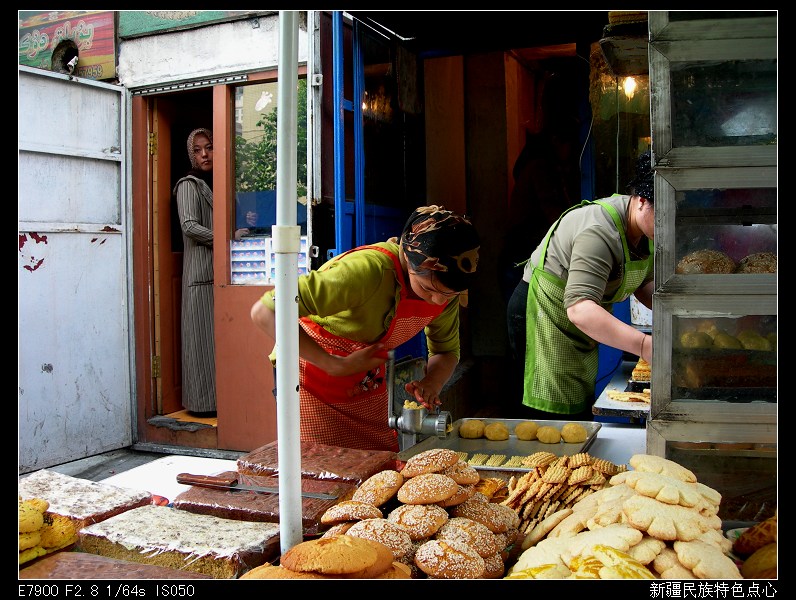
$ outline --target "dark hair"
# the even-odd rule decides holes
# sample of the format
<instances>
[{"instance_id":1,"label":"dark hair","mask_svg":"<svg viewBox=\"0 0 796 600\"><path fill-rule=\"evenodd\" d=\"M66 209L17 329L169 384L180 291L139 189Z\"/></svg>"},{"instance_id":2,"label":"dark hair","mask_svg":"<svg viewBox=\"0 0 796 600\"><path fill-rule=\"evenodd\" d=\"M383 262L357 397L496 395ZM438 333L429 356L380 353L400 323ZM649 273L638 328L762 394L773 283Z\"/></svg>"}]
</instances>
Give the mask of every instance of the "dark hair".
<instances>
[{"instance_id":1,"label":"dark hair","mask_svg":"<svg viewBox=\"0 0 796 600\"><path fill-rule=\"evenodd\" d=\"M628 184L628 188L632 195L638 195L648 200L649 202L654 203L654 170L651 165L651 153L648 151L639 156L636 163L636 175Z\"/></svg>"}]
</instances>

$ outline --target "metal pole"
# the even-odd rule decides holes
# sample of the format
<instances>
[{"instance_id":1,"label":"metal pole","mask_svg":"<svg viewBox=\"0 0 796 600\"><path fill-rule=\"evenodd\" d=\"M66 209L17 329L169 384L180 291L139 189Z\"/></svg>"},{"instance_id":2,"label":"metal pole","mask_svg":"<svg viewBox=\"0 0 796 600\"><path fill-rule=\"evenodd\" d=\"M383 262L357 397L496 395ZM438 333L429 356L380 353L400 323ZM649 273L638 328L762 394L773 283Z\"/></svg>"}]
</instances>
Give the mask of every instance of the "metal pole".
<instances>
[{"instance_id":1,"label":"metal pole","mask_svg":"<svg viewBox=\"0 0 796 600\"><path fill-rule=\"evenodd\" d=\"M302 540L301 453L299 433L298 358L298 306L297 301L298 257L300 249L300 227L296 225L297 218L296 195L297 173L297 73L298 51L298 11L279 11L278 105L277 122L277 204L276 225L271 228L275 255L276 326L277 428L278 445L280 538L282 554Z\"/></svg>"}]
</instances>

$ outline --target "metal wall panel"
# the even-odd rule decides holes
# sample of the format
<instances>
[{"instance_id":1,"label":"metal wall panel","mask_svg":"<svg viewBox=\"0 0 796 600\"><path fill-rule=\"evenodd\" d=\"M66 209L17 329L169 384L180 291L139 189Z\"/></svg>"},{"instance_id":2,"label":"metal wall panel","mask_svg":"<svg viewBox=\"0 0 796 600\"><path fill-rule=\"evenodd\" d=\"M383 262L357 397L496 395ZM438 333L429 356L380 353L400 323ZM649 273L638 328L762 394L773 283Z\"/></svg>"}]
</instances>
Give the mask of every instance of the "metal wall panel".
<instances>
[{"instance_id":1,"label":"metal wall panel","mask_svg":"<svg viewBox=\"0 0 796 600\"><path fill-rule=\"evenodd\" d=\"M19 473L24 473L133 444L133 406L131 391L125 210L122 202L125 180L122 87L19 66L18 343Z\"/></svg>"}]
</instances>

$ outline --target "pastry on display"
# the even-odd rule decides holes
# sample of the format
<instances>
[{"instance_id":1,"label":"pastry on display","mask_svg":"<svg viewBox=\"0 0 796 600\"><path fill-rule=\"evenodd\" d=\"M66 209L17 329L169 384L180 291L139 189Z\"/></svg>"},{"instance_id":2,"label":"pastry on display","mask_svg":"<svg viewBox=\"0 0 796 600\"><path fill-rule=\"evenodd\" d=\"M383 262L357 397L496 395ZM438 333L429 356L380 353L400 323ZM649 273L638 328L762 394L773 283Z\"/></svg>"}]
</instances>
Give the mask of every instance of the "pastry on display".
<instances>
[{"instance_id":1,"label":"pastry on display","mask_svg":"<svg viewBox=\"0 0 796 600\"><path fill-rule=\"evenodd\" d=\"M632 381L647 382L651 381L651 366L644 358L640 358L634 367L631 374Z\"/></svg>"},{"instance_id":2,"label":"pastry on display","mask_svg":"<svg viewBox=\"0 0 796 600\"><path fill-rule=\"evenodd\" d=\"M777 273L777 255L771 252L761 252L748 255L739 261L736 271L738 273Z\"/></svg>"},{"instance_id":3,"label":"pastry on display","mask_svg":"<svg viewBox=\"0 0 796 600\"><path fill-rule=\"evenodd\" d=\"M692 252L684 256L677 264L675 270L676 274L727 274L734 273L736 269L736 263L726 253L716 250L703 249Z\"/></svg>"}]
</instances>

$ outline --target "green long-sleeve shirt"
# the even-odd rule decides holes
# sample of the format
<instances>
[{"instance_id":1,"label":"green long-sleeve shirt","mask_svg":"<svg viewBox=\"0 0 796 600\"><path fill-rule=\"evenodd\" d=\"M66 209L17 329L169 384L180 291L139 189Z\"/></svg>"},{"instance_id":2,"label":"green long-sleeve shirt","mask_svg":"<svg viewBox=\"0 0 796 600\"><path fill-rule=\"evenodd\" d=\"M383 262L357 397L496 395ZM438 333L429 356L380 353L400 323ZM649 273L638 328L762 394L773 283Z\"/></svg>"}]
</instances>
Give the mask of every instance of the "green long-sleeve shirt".
<instances>
[{"instance_id":1,"label":"green long-sleeve shirt","mask_svg":"<svg viewBox=\"0 0 796 600\"><path fill-rule=\"evenodd\" d=\"M334 335L369 344L377 342L386 332L395 314L401 291L396 275L395 265L388 255L376 250L364 249L335 257L317 269L298 278L298 312L300 317L308 317ZM450 300L441 314L425 328L429 355L451 352L460 357L459 323L459 308L458 297ZM265 292L260 301L275 310L275 289ZM381 242L371 245L383 248L397 256L398 244L390 242ZM270 359L275 362L275 350Z\"/></svg>"}]
</instances>

